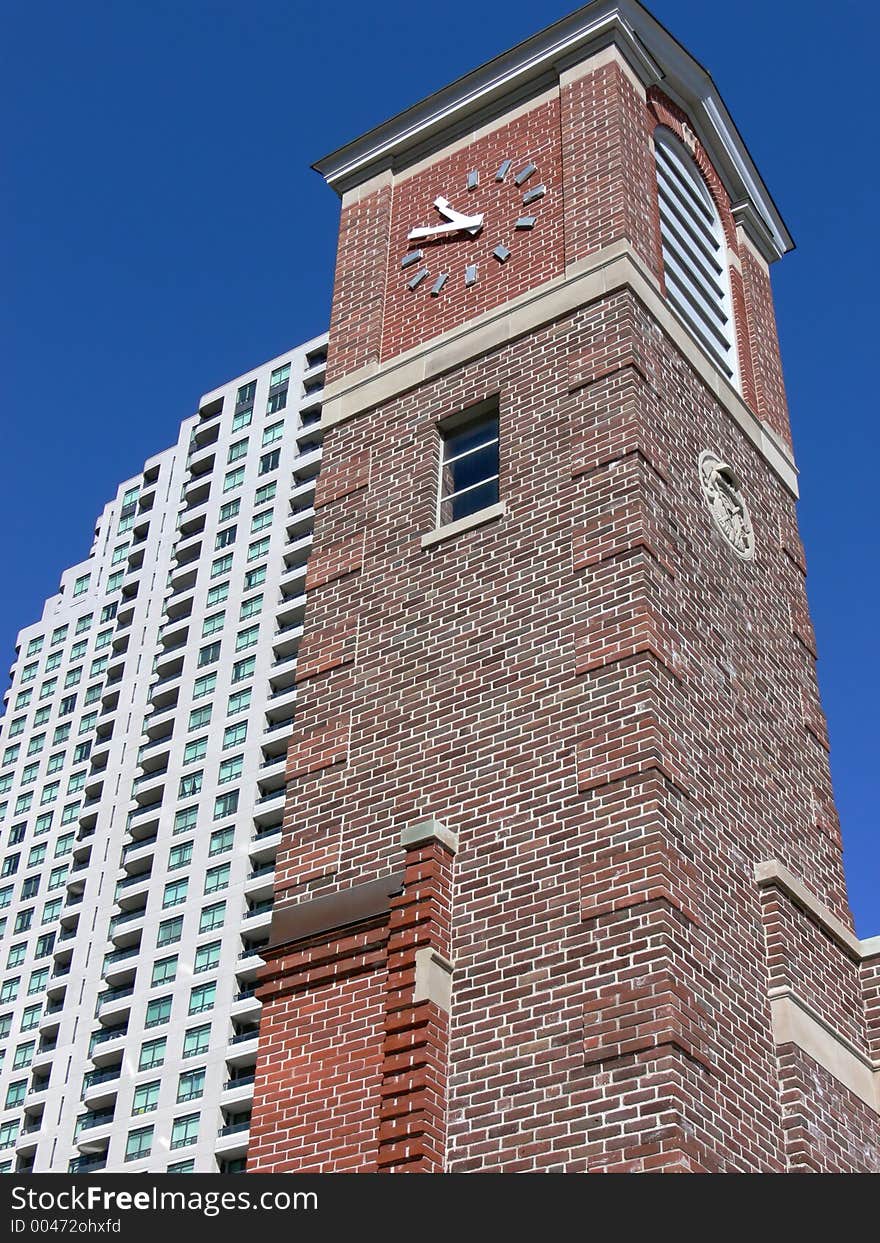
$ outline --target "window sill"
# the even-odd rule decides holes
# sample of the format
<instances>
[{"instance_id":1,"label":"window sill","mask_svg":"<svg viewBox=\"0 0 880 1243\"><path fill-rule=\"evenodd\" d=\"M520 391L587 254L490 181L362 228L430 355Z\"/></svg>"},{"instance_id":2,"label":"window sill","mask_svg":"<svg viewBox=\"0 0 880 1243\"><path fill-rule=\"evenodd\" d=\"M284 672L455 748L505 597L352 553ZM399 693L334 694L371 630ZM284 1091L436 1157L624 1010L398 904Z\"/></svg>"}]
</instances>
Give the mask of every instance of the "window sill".
<instances>
[{"instance_id":1,"label":"window sill","mask_svg":"<svg viewBox=\"0 0 880 1243\"><path fill-rule=\"evenodd\" d=\"M506 513L506 504L502 501L477 511L459 520L441 526L421 537L421 548L427 548L501 517Z\"/></svg>"}]
</instances>

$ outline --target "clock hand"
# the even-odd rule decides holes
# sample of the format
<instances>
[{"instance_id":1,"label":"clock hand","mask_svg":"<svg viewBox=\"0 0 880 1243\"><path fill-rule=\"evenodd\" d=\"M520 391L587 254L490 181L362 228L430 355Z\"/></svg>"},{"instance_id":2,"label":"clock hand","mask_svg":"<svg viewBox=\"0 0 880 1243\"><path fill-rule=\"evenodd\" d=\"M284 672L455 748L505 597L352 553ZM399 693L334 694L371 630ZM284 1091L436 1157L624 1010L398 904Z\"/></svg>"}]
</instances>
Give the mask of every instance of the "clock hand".
<instances>
[{"instance_id":1,"label":"clock hand","mask_svg":"<svg viewBox=\"0 0 880 1243\"><path fill-rule=\"evenodd\" d=\"M482 226L483 215L468 217L461 217L446 224L436 226L416 228L412 229L407 236L409 241L431 236L467 230L475 232Z\"/></svg>"},{"instance_id":2,"label":"clock hand","mask_svg":"<svg viewBox=\"0 0 880 1243\"><path fill-rule=\"evenodd\" d=\"M474 227L474 221L478 218L482 221L482 216L477 217L465 215L452 208L448 201L441 196L436 199L433 204L441 214L448 220L457 222L463 227Z\"/></svg>"}]
</instances>

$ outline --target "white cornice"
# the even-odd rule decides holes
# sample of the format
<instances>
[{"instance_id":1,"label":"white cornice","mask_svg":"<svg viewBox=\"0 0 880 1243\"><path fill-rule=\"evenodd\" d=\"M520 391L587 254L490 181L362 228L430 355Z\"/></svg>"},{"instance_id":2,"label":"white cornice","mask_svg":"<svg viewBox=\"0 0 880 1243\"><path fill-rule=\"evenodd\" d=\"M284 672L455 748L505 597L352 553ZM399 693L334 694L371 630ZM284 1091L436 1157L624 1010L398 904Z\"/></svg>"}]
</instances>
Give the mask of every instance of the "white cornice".
<instances>
[{"instance_id":1,"label":"white cornice","mask_svg":"<svg viewBox=\"0 0 880 1243\"><path fill-rule=\"evenodd\" d=\"M686 111L725 184L732 201L750 209L741 213L741 223L768 262L794 247L792 239L709 74L637 0L596 0L325 157L313 166L340 195L387 168L402 168L414 153L448 140L450 133L557 78L560 72L612 42L618 46L645 85L657 84Z\"/></svg>"}]
</instances>

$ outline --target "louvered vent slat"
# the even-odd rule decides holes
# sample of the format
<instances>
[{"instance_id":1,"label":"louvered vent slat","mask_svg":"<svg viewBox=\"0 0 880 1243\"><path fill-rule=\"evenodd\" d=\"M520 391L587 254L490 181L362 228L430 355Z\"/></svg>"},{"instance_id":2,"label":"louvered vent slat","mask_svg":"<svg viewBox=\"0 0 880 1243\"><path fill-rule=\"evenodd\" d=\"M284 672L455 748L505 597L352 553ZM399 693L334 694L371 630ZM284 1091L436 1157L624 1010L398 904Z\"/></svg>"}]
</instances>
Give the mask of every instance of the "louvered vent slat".
<instances>
[{"instance_id":1,"label":"louvered vent slat","mask_svg":"<svg viewBox=\"0 0 880 1243\"><path fill-rule=\"evenodd\" d=\"M734 336L723 234L716 207L692 158L672 133L661 128L655 134L656 165L662 246L668 300L728 378L733 379L735 372Z\"/></svg>"}]
</instances>

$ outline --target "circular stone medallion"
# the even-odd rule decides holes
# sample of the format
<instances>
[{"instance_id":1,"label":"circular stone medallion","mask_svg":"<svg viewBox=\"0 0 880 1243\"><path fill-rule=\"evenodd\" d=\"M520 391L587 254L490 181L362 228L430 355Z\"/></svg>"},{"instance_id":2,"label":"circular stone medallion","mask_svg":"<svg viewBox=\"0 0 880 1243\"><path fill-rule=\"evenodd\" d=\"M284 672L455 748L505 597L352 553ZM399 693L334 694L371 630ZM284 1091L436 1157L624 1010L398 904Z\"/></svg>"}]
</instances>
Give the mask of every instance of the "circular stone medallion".
<instances>
[{"instance_id":1,"label":"circular stone medallion","mask_svg":"<svg viewBox=\"0 0 880 1243\"><path fill-rule=\"evenodd\" d=\"M755 547L754 534L746 504L741 493L739 480L733 469L712 452L706 451L700 454L698 467L702 492L716 525L737 555L744 560L753 559Z\"/></svg>"}]
</instances>

